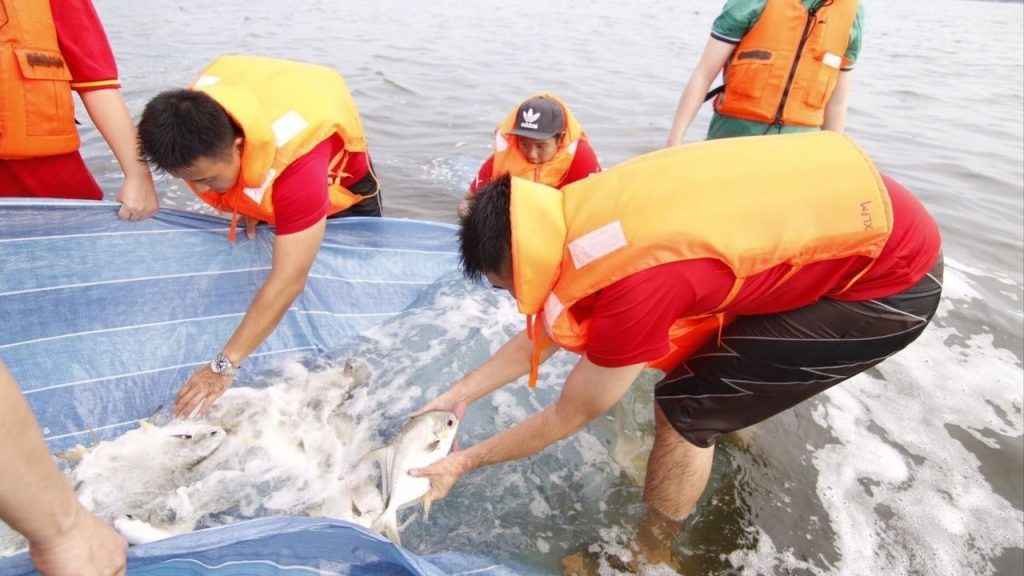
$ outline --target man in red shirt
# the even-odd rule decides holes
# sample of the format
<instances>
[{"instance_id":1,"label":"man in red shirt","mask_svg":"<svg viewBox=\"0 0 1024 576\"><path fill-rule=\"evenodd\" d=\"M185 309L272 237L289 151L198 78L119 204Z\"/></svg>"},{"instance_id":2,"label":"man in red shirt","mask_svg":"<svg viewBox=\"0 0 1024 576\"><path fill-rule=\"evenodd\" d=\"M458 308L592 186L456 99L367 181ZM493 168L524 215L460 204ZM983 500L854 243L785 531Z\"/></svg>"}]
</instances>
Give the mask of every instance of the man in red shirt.
<instances>
[{"instance_id":1,"label":"man in red shirt","mask_svg":"<svg viewBox=\"0 0 1024 576\"><path fill-rule=\"evenodd\" d=\"M159 206L151 174L147 166L137 158L135 129L121 93L116 64L104 31L94 8L89 0L50 0L49 4L61 57L71 78L70 88L79 94L87 112L115 156L124 174L124 181L117 196L122 205L118 213L122 219L141 220L154 214ZM19 154L0 159L0 196L54 197L101 200L103 193L77 151L47 156L29 157ZM16 19L20 26L26 26L25 6L12 6L8 15L10 29ZM15 44L21 45L18 38L3 36L0 50L12 50ZM21 89L16 82L5 82L6 89ZM64 84L59 90L68 90Z\"/></svg>"},{"instance_id":2,"label":"man in red shirt","mask_svg":"<svg viewBox=\"0 0 1024 576\"><path fill-rule=\"evenodd\" d=\"M485 277L493 286L511 291L523 313L538 315L486 362L418 411L451 410L461 417L469 404L527 373L562 345L582 354L555 403L512 428L412 474L431 478L433 499L444 497L462 474L490 464L527 457L576 432L615 404L645 366L670 354L670 330L681 321L713 326L691 343L693 350L655 386L655 442L648 461L644 498L650 512L636 538L643 558L663 560L670 540L700 498L709 476L715 440L721 435L758 423L879 363L917 338L935 313L941 290L942 266L939 229L920 202L895 181L879 175L850 141L835 133L821 132L768 139L741 139L675 148L637 158L558 192L515 179L499 179L484 187L471 201L460 231L463 270L469 279ZM724 171L737 156L746 159L746 171Z\"/></svg>"},{"instance_id":3,"label":"man in red shirt","mask_svg":"<svg viewBox=\"0 0 1024 576\"><path fill-rule=\"evenodd\" d=\"M201 415L228 388L244 360L270 335L296 297L302 292L324 235L328 216L381 216L379 183L372 168L359 115L342 77L329 68L312 64L252 56L224 56L211 63L190 89L170 90L157 95L146 105L138 127L141 153L153 166L185 181L198 196L215 207L233 213L232 234L237 216L244 216L247 235L253 239L258 220L275 225L271 272L248 308L245 318L213 360L196 371L178 394L173 415L184 418L198 408Z\"/></svg>"},{"instance_id":4,"label":"man in red shirt","mask_svg":"<svg viewBox=\"0 0 1024 576\"><path fill-rule=\"evenodd\" d=\"M566 105L556 97L546 92L526 99L495 129L495 152L482 164L477 176L471 183L466 198L460 204L459 213L464 215L468 199L492 179L508 174L537 181L557 189L601 171L597 157L579 123Z\"/></svg>"}]
</instances>

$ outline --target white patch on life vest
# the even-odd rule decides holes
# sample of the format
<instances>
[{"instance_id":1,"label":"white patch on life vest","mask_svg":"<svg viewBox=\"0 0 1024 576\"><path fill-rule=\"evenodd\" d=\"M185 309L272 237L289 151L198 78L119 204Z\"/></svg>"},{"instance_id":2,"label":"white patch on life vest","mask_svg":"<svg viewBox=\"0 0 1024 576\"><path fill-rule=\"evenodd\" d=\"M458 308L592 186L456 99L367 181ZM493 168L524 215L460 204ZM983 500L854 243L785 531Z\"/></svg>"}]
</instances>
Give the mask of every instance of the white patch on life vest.
<instances>
[{"instance_id":1,"label":"white patch on life vest","mask_svg":"<svg viewBox=\"0 0 1024 576\"><path fill-rule=\"evenodd\" d=\"M547 332L549 335L553 334L553 325L557 318L562 314L564 307L555 295L554 292L550 292L547 297L542 312L542 314Z\"/></svg>"},{"instance_id":2,"label":"white patch on life vest","mask_svg":"<svg viewBox=\"0 0 1024 576\"><path fill-rule=\"evenodd\" d=\"M272 125L272 129L275 135L276 143L279 148L285 145L310 124L300 114L293 110L276 120Z\"/></svg>"},{"instance_id":3,"label":"white patch on life vest","mask_svg":"<svg viewBox=\"0 0 1024 576\"><path fill-rule=\"evenodd\" d=\"M508 142L500 132L496 134L495 141L495 145L494 152L505 152L508 148Z\"/></svg>"},{"instance_id":4,"label":"white patch on life vest","mask_svg":"<svg viewBox=\"0 0 1024 576\"><path fill-rule=\"evenodd\" d=\"M266 190L273 181L276 175L276 171L272 168L271 168L262 184L258 187L252 188L244 188L243 191L248 197L258 204L261 202Z\"/></svg>"},{"instance_id":5,"label":"white patch on life vest","mask_svg":"<svg viewBox=\"0 0 1024 576\"><path fill-rule=\"evenodd\" d=\"M569 243L568 247L576 269L580 269L592 262L606 255L627 245L627 241L620 221L614 221L583 235Z\"/></svg>"},{"instance_id":6,"label":"white patch on life vest","mask_svg":"<svg viewBox=\"0 0 1024 576\"><path fill-rule=\"evenodd\" d=\"M195 82L193 85L193 88L200 88L216 84L221 80L218 76L206 75L201 75Z\"/></svg>"},{"instance_id":7,"label":"white patch on life vest","mask_svg":"<svg viewBox=\"0 0 1024 576\"><path fill-rule=\"evenodd\" d=\"M569 155L575 155L578 146L579 140L573 140L567 147L567 151Z\"/></svg>"},{"instance_id":8,"label":"white patch on life vest","mask_svg":"<svg viewBox=\"0 0 1024 576\"><path fill-rule=\"evenodd\" d=\"M824 65L828 66L835 69L840 69L842 62L842 58L836 54L830 53L826 53L823 58Z\"/></svg>"}]
</instances>

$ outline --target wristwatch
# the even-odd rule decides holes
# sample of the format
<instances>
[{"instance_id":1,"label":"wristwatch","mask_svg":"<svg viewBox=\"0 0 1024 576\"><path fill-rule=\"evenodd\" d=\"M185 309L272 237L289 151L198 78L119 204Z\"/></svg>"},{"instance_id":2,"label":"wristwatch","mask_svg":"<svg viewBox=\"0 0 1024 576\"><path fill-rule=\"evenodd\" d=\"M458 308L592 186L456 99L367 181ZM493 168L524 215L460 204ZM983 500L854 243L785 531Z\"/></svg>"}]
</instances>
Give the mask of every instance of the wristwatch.
<instances>
[{"instance_id":1,"label":"wristwatch","mask_svg":"<svg viewBox=\"0 0 1024 576\"><path fill-rule=\"evenodd\" d=\"M238 372L240 368L235 366L230 358L223 353L219 353L210 363L211 370L216 374L224 376L235 376Z\"/></svg>"}]
</instances>

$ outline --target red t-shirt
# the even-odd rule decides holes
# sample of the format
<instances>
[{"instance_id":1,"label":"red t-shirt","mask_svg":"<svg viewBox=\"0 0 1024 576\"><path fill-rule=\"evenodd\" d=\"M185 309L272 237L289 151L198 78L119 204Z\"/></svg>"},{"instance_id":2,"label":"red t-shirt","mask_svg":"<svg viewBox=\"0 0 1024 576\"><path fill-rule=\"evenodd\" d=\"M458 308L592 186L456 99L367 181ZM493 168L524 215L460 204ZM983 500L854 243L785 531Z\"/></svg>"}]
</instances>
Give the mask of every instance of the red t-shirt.
<instances>
[{"instance_id":1,"label":"red t-shirt","mask_svg":"<svg viewBox=\"0 0 1024 576\"><path fill-rule=\"evenodd\" d=\"M327 176L330 162L344 147L341 137L335 135L323 141L306 154L289 164L273 182L272 199L274 211L276 234L285 235L302 231L317 223L326 216L330 207ZM346 176L341 181L342 186L349 187L367 174L369 167L367 154L363 152L349 152L345 168Z\"/></svg>"},{"instance_id":2,"label":"red t-shirt","mask_svg":"<svg viewBox=\"0 0 1024 576\"><path fill-rule=\"evenodd\" d=\"M72 88L80 92L120 87L116 64L103 27L90 0L50 0L60 50L72 74ZM78 151L54 156L13 160L0 160L0 196L54 197L102 200L102 192L82 160Z\"/></svg>"},{"instance_id":3,"label":"red t-shirt","mask_svg":"<svg viewBox=\"0 0 1024 576\"><path fill-rule=\"evenodd\" d=\"M574 305L571 312L592 319L586 353L591 361L601 366L616 367L656 360L669 352L668 328L678 319L714 311L728 294L736 277L725 264L715 258L680 261L651 268L614 283ZM834 300L860 301L889 296L912 286L928 272L940 251L941 240L937 225L918 200L899 184L882 176L893 203L893 230L881 254L869 271L850 289ZM846 285L869 261L863 257L851 257L812 264L799 271L779 290L771 290L788 271L787 265L777 266L747 279L734 301L727 306L727 311L741 316L776 313L809 305Z\"/></svg>"},{"instance_id":4,"label":"red t-shirt","mask_svg":"<svg viewBox=\"0 0 1024 576\"><path fill-rule=\"evenodd\" d=\"M587 141L582 139L578 141L576 152L570 165L558 188L582 179L601 170L596 154ZM470 184L470 193L474 193L493 178L493 164L494 158L493 153L482 165L477 176Z\"/></svg>"}]
</instances>

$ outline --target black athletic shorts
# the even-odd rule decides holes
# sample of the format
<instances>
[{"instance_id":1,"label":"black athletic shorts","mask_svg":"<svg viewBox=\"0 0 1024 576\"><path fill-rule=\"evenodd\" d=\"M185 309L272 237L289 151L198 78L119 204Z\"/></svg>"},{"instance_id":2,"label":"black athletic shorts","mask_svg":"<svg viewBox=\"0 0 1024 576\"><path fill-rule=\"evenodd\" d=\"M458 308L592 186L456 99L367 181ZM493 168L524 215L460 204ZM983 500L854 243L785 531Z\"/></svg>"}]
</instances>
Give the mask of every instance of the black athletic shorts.
<instances>
[{"instance_id":1,"label":"black athletic shorts","mask_svg":"<svg viewBox=\"0 0 1024 576\"><path fill-rule=\"evenodd\" d=\"M755 424L795 405L877 364L907 346L920 335L935 313L941 293L943 264L941 254L932 270L914 286L892 296L875 300L852 302L824 299L812 305L782 313L739 318L722 330L721 344L716 337L655 385L655 398L669 421L686 440L697 446L708 447L721 435Z\"/></svg>"}]
</instances>

